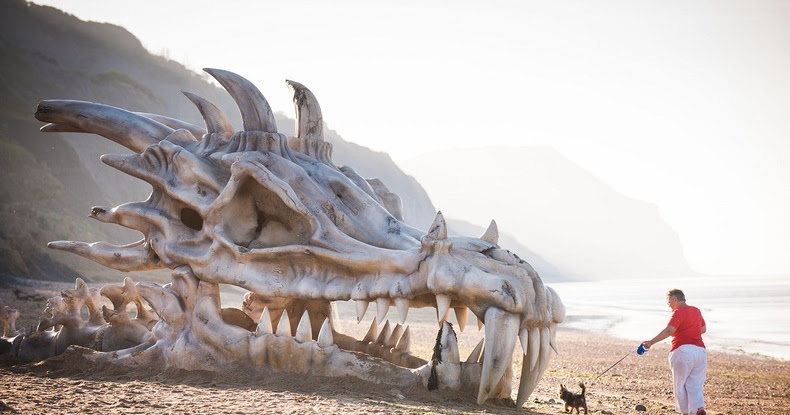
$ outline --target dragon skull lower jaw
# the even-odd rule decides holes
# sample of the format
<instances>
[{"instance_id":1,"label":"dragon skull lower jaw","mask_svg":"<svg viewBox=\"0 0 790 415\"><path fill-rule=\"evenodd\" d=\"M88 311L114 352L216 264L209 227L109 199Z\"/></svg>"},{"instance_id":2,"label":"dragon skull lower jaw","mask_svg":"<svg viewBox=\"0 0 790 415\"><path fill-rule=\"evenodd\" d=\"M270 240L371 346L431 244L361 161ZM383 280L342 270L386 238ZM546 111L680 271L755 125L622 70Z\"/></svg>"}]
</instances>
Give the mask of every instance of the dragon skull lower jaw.
<instances>
[{"instance_id":1,"label":"dragon skull lower jaw","mask_svg":"<svg viewBox=\"0 0 790 415\"><path fill-rule=\"evenodd\" d=\"M338 332L329 301L302 301L290 299L262 299L253 295L245 298L244 311L259 322L253 327L242 328L239 323L229 323L227 316L220 307L218 285L192 280L181 286L161 287L148 283L138 284L138 291L162 318L152 329L153 336L143 344L129 349L87 355L88 359L109 361L130 366L157 365L189 370L228 371L245 371L255 375L284 372L332 377L352 376L375 383L383 383L404 388L420 385L433 389L440 388L477 392L477 402L481 404L490 398L511 398L512 358L518 333L527 333L521 337L525 353L517 404L521 405L535 387L548 362L554 331L549 328L521 326L520 316L491 306L484 315L485 337L463 362L460 358L456 334L451 324L446 321L446 308L440 320L439 332L431 361L410 354L411 335L409 326L385 322L379 330L378 318L386 318L389 301L377 301L379 308L366 335L360 340ZM185 286L190 287L191 294L185 295ZM292 313L303 310L302 318ZM184 279L190 274L182 271ZM406 317L401 310L402 323ZM188 310L194 299L193 310Z\"/></svg>"}]
</instances>

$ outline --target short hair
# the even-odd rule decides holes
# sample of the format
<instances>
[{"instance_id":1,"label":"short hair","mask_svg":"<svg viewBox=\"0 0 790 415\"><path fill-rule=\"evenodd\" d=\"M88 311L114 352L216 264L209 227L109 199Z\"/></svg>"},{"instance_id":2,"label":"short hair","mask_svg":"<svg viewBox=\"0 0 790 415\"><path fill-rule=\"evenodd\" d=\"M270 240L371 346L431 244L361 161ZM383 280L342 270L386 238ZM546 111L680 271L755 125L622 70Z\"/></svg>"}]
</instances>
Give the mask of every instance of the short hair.
<instances>
[{"instance_id":1,"label":"short hair","mask_svg":"<svg viewBox=\"0 0 790 415\"><path fill-rule=\"evenodd\" d=\"M673 289L667 292L667 297L674 297L679 301L684 302L686 301L685 296L682 290L678 289Z\"/></svg>"}]
</instances>

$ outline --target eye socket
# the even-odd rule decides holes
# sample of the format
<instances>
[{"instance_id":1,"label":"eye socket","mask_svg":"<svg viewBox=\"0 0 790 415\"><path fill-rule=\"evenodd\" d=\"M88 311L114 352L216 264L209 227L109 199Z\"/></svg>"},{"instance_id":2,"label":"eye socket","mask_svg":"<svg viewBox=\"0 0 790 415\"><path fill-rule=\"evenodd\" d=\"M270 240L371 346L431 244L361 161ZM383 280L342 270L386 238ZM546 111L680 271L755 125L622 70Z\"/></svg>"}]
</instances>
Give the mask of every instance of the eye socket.
<instances>
[{"instance_id":1,"label":"eye socket","mask_svg":"<svg viewBox=\"0 0 790 415\"><path fill-rule=\"evenodd\" d=\"M180 217L183 224L188 227L192 229L197 231L201 230L203 225L203 221L199 214L193 210L188 208L183 208L180 212Z\"/></svg>"}]
</instances>

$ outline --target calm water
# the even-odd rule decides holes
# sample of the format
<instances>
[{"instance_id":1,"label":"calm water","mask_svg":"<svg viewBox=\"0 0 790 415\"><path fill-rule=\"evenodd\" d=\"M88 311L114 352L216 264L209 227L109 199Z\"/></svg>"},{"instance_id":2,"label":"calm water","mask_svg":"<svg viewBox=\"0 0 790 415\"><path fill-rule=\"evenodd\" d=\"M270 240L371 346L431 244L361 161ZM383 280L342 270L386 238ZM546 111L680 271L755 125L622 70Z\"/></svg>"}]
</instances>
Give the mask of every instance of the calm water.
<instances>
[{"instance_id":1,"label":"calm water","mask_svg":"<svg viewBox=\"0 0 790 415\"><path fill-rule=\"evenodd\" d=\"M687 303L701 309L707 325L707 333L703 335L703 340L709 349L763 355L790 360L790 277L782 276L727 276L723 277L673 278L638 280L616 280L589 282L569 282L548 284L558 292L566 307L566 326L581 329L603 332L622 338L635 340L634 347L642 340L650 339L665 327L672 313L666 304L665 293L672 288L681 288L687 296Z\"/></svg>"}]
</instances>

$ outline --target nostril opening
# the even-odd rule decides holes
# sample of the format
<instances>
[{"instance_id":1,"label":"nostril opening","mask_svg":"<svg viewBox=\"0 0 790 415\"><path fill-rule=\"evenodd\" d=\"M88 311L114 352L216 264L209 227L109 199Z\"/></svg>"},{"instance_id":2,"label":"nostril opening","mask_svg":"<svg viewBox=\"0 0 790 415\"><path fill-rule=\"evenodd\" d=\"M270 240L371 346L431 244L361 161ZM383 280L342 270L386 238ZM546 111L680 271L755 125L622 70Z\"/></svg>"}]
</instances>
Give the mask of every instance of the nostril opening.
<instances>
[{"instance_id":1,"label":"nostril opening","mask_svg":"<svg viewBox=\"0 0 790 415\"><path fill-rule=\"evenodd\" d=\"M203 225L203 221L199 214L193 210L188 208L183 208L180 213L181 215L181 220L184 225L194 230L201 230Z\"/></svg>"}]
</instances>

